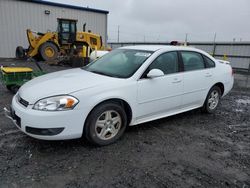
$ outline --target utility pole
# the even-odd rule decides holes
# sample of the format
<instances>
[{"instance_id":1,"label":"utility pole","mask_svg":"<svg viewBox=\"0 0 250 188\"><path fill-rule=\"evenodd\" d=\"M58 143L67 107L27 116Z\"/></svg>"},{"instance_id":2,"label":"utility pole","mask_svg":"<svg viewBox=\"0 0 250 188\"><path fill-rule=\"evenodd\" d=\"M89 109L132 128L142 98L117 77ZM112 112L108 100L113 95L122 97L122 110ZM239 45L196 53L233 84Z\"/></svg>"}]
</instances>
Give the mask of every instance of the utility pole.
<instances>
[{"instance_id":1,"label":"utility pole","mask_svg":"<svg viewBox=\"0 0 250 188\"><path fill-rule=\"evenodd\" d=\"M118 24L118 37L117 41L119 44L120 40L120 26Z\"/></svg>"},{"instance_id":2,"label":"utility pole","mask_svg":"<svg viewBox=\"0 0 250 188\"><path fill-rule=\"evenodd\" d=\"M217 35L216 31L214 35L214 40L213 41L215 45Z\"/></svg>"},{"instance_id":3,"label":"utility pole","mask_svg":"<svg viewBox=\"0 0 250 188\"><path fill-rule=\"evenodd\" d=\"M188 37L188 33L186 33L185 38L185 46L187 46Z\"/></svg>"},{"instance_id":4,"label":"utility pole","mask_svg":"<svg viewBox=\"0 0 250 188\"><path fill-rule=\"evenodd\" d=\"M213 57L215 56L216 48L216 40L217 34L216 31L214 35L213 46L213 55L212 53Z\"/></svg>"}]
</instances>

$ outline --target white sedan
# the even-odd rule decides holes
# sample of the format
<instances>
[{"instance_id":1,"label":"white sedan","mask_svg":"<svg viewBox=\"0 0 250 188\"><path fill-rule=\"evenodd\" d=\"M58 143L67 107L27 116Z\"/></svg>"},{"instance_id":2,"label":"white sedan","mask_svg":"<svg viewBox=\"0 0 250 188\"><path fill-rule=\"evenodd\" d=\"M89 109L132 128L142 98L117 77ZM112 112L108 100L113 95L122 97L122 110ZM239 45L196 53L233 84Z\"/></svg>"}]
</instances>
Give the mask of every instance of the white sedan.
<instances>
[{"instance_id":1,"label":"white sedan","mask_svg":"<svg viewBox=\"0 0 250 188\"><path fill-rule=\"evenodd\" d=\"M85 67L52 73L36 78L24 84L13 98L10 110L5 108L6 115L11 118L18 128L25 133L35 138L47 140L58 140L78 138L83 136L92 143L99 145L106 145L112 143L121 137L124 132L126 127L143 123L198 108L202 108L204 112L213 113L216 109L222 96L224 96L231 90L234 82L233 71L230 65L219 61L215 59L208 54L200 50L188 47L166 46L134 46L119 48L109 53Z\"/></svg>"}]
</instances>

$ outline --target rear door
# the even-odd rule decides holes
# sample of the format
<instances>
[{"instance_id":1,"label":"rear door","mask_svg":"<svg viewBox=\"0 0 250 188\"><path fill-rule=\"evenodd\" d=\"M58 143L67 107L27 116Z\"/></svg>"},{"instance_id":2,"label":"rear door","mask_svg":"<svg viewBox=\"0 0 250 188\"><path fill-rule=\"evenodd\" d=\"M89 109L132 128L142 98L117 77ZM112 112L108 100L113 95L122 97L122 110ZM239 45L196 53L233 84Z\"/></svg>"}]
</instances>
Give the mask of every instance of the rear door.
<instances>
[{"instance_id":1,"label":"rear door","mask_svg":"<svg viewBox=\"0 0 250 188\"><path fill-rule=\"evenodd\" d=\"M153 119L158 116L163 115L163 116L168 113L172 113L177 111L180 109L181 105L183 86L183 76L181 72L180 73L180 68L178 58L178 52L168 52L161 55L153 61L144 74L144 75L138 82L138 94L137 99L138 103L137 114L139 120L143 121L144 117L146 119L151 117ZM160 77L150 79L145 76L151 69L159 69L163 71L165 75Z\"/></svg>"},{"instance_id":2,"label":"rear door","mask_svg":"<svg viewBox=\"0 0 250 188\"><path fill-rule=\"evenodd\" d=\"M203 55L197 52L193 51L180 51L180 56L182 60L184 72L183 75L183 98L182 107L185 109L193 108L197 107L202 106L213 81L213 69L207 68L206 65L205 59Z\"/></svg>"}]
</instances>

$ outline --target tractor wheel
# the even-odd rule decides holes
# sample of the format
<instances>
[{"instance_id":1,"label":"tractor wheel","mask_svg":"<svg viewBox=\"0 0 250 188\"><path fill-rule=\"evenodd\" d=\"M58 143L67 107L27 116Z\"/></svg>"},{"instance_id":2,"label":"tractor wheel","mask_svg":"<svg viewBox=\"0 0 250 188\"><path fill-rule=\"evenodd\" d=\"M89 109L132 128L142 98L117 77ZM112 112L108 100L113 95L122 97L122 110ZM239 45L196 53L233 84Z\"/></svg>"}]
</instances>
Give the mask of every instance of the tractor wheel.
<instances>
[{"instance_id":1,"label":"tractor wheel","mask_svg":"<svg viewBox=\"0 0 250 188\"><path fill-rule=\"evenodd\" d=\"M39 49L39 53L43 60L46 61L51 61L55 60L58 56L58 49L56 45L50 42L45 42L47 43L42 44L40 48Z\"/></svg>"},{"instance_id":2,"label":"tractor wheel","mask_svg":"<svg viewBox=\"0 0 250 188\"><path fill-rule=\"evenodd\" d=\"M16 49L16 57L17 59L21 59L25 58L25 51L23 47L22 46L18 46Z\"/></svg>"}]
</instances>

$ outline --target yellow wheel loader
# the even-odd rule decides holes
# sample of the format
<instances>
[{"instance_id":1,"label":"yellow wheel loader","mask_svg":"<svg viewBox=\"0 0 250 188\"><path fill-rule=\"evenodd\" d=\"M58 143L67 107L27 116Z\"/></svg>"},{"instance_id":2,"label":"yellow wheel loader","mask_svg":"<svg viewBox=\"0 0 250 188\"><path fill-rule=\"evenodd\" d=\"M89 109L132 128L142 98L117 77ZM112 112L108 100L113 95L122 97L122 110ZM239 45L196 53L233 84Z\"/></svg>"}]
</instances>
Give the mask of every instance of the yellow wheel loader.
<instances>
[{"instance_id":1,"label":"yellow wheel loader","mask_svg":"<svg viewBox=\"0 0 250 188\"><path fill-rule=\"evenodd\" d=\"M27 31L27 36L29 44L29 48L25 49L19 45L16 49L16 58L35 57L40 58L45 61L52 61L56 59L60 56L65 57L72 55L81 55L83 47L84 46L90 49L90 51L95 50L104 50L105 48L103 45L101 36L97 34L91 33L91 31L86 32L85 29L86 23L83 27L83 31L77 32L77 20L63 19L58 19L58 27L57 32L49 32L45 33L35 32L29 29Z\"/></svg>"}]
</instances>

